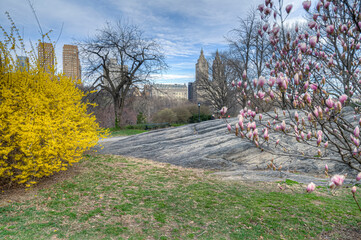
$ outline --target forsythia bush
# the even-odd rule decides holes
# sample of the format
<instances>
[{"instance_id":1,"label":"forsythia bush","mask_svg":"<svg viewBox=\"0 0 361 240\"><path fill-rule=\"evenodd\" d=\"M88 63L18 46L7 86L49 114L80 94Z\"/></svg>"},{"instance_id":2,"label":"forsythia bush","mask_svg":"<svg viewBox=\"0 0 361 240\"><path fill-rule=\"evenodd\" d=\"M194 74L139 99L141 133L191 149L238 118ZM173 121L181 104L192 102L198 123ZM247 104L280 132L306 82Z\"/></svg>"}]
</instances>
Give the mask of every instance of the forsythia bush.
<instances>
[{"instance_id":1,"label":"forsythia bush","mask_svg":"<svg viewBox=\"0 0 361 240\"><path fill-rule=\"evenodd\" d=\"M95 121L95 117L87 113L87 105L81 102L83 94L75 85L71 79L61 75L45 73L40 67L31 67L27 70L16 70L16 64L12 59L9 49L8 44L0 41L0 185L11 182L29 185L36 183L36 179L64 170L81 159L83 152L94 146L102 134L98 125Z\"/></svg>"}]
</instances>

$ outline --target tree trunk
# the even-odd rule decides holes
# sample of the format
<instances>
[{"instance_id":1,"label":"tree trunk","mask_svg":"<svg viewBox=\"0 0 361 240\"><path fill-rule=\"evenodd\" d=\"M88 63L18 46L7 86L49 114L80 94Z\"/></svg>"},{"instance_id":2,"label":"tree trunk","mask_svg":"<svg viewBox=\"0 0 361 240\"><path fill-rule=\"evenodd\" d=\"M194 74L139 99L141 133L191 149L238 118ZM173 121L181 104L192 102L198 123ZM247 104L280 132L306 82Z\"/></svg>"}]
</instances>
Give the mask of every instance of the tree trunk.
<instances>
[{"instance_id":1,"label":"tree trunk","mask_svg":"<svg viewBox=\"0 0 361 240\"><path fill-rule=\"evenodd\" d=\"M114 109L115 119L114 126L115 128L120 127L121 113L122 109L121 108L121 100L119 95L115 95L113 98L114 102Z\"/></svg>"}]
</instances>

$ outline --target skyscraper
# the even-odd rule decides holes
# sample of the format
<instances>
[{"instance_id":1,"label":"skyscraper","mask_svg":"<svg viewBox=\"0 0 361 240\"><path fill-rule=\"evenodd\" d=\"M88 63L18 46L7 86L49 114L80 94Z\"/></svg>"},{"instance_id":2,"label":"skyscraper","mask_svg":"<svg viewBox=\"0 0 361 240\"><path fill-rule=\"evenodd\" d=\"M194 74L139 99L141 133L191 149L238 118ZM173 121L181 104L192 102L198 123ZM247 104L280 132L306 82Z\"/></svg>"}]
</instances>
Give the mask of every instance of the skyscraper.
<instances>
[{"instance_id":1,"label":"skyscraper","mask_svg":"<svg viewBox=\"0 0 361 240\"><path fill-rule=\"evenodd\" d=\"M63 71L64 75L71 78L75 80L81 80L81 69L79 57L78 47L74 45L67 45L66 43L63 47Z\"/></svg>"},{"instance_id":2,"label":"skyscraper","mask_svg":"<svg viewBox=\"0 0 361 240\"><path fill-rule=\"evenodd\" d=\"M54 48L52 44L53 43L46 43L41 42L38 46L38 56L40 67L42 67L45 71L50 72L54 65L54 56L55 56L54 52Z\"/></svg>"}]
</instances>

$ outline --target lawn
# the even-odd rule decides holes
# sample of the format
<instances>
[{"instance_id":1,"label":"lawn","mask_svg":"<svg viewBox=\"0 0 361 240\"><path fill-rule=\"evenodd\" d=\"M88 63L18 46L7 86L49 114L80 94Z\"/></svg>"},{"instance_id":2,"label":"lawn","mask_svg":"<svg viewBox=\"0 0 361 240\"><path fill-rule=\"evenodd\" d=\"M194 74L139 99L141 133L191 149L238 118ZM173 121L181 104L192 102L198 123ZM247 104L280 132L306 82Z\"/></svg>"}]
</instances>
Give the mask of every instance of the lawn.
<instances>
[{"instance_id":1,"label":"lawn","mask_svg":"<svg viewBox=\"0 0 361 240\"><path fill-rule=\"evenodd\" d=\"M89 155L67 172L58 175L42 182L34 188L27 191L19 190L12 190L2 193L0 204L0 238L5 239L321 239L345 239L348 235L352 240L361 235L361 215L353 201L348 189L342 189L337 196L330 196L325 188L317 188L317 193L305 194L303 185L293 182L289 185L293 190L280 191L275 183L257 183L225 182L207 171L192 169L185 169L167 164L156 163L152 161L105 155Z\"/></svg>"},{"instance_id":2,"label":"lawn","mask_svg":"<svg viewBox=\"0 0 361 240\"><path fill-rule=\"evenodd\" d=\"M147 132L147 130L137 129L121 129L117 128L115 129L109 129L109 133L110 133L109 137L123 136L127 136L134 135L145 132Z\"/></svg>"}]
</instances>

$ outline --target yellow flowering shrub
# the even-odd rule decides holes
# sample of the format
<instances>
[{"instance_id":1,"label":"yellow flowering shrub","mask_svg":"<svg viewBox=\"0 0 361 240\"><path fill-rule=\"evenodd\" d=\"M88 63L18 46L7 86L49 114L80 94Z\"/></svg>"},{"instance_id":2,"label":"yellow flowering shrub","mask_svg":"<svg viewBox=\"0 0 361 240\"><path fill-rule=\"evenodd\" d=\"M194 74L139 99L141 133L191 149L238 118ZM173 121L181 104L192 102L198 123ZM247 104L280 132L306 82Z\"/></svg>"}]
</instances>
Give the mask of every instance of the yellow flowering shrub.
<instances>
[{"instance_id":1,"label":"yellow flowering shrub","mask_svg":"<svg viewBox=\"0 0 361 240\"><path fill-rule=\"evenodd\" d=\"M35 183L38 178L51 175L56 172L65 170L74 163L80 160L84 152L95 145L103 134L95 120L95 117L87 113L87 104L82 102L83 93L77 88L71 79L60 74L53 74L43 71L38 63L26 70L17 68L11 53L12 47L11 41L0 41L0 185L12 182L29 186Z\"/></svg>"}]
</instances>

